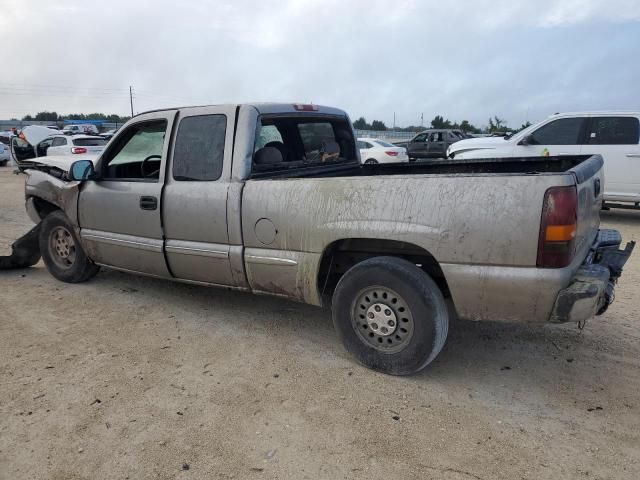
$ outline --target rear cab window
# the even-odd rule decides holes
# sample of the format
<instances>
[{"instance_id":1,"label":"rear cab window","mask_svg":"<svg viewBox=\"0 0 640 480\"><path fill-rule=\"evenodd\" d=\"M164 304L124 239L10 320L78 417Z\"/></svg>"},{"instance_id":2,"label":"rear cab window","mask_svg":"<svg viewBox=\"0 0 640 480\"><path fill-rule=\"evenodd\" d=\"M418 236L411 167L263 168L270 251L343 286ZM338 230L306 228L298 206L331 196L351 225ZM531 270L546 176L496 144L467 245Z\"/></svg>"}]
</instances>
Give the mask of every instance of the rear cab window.
<instances>
[{"instance_id":1,"label":"rear cab window","mask_svg":"<svg viewBox=\"0 0 640 480\"><path fill-rule=\"evenodd\" d=\"M103 146L107 143L105 139L99 138L80 138L76 139L72 140L74 146Z\"/></svg>"},{"instance_id":2,"label":"rear cab window","mask_svg":"<svg viewBox=\"0 0 640 480\"><path fill-rule=\"evenodd\" d=\"M357 164L356 142L348 118L341 116L305 114L277 114L273 115L264 115L259 118L256 134L252 169L253 173L282 171L315 168L326 165Z\"/></svg>"}]
</instances>

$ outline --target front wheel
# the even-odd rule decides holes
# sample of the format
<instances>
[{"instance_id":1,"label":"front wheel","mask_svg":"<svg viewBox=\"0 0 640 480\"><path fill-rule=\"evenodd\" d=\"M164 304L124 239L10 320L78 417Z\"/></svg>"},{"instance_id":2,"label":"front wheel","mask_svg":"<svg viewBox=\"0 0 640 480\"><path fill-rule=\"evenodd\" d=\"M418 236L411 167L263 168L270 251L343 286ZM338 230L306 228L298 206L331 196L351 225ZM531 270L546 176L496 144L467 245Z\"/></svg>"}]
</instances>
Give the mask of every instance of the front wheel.
<instances>
[{"instance_id":1,"label":"front wheel","mask_svg":"<svg viewBox=\"0 0 640 480\"><path fill-rule=\"evenodd\" d=\"M39 241L41 254L48 271L58 280L69 283L77 283L86 281L96 275L99 269L86 255L76 235L73 227L64 213L58 210L51 213L42 220Z\"/></svg>"},{"instance_id":2,"label":"front wheel","mask_svg":"<svg viewBox=\"0 0 640 480\"><path fill-rule=\"evenodd\" d=\"M428 365L443 348L448 332L448 312L443 296L435 282L423 271L411 262L393 257L375 257L357 264L345 273L338 283L333 298L332 309L334 326L346 349L355 356L358 361L368 367L388 374L405 375L416 373Z\"/></svg>"}]
</instances>

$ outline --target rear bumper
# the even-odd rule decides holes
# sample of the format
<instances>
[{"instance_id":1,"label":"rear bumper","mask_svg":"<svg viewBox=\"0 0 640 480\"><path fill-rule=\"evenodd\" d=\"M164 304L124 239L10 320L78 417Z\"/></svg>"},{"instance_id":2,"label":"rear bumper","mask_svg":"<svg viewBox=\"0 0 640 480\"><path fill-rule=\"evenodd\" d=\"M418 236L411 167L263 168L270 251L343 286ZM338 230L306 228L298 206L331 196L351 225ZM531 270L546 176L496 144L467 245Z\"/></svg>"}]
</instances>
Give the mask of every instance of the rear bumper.
<instances>
[{"instance_id":1,"label":"rear bumper","mask_svg":"<svg viewBox=\"0 0 640 480\"><path fill-rule=\"evenodd\" d=\"M621 236L617 230L600 230L588 254L583 263L573 276L569 285L558 293L549 321L554 323L575 322L580 322L604 313L613 300L615 286L622 273L623 267L634 249L635 241L628 242L624 249L620 251Z\"/></svg>"}]
</instances>

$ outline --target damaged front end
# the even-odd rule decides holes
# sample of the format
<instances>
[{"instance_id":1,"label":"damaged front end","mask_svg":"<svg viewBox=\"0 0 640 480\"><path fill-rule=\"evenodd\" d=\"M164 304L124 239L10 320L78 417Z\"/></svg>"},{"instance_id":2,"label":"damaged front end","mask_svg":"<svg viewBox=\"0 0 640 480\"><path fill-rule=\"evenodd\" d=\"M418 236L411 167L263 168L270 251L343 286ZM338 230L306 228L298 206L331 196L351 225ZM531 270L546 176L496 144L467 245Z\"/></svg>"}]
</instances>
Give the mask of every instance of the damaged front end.
<instances>
[{"instance_id":1,"label":"damaged front end","mask_svg":"<svg viewBox=\"0 0 640 480\"><path fill-rule=\"evenodd\" d=\"M34 265L40 260L41 256L39 244L40 223L28 232L12 244L12 251L11 255L5 256L0 256L0 270L4 270L26 268Z\"/></svg>"},{"instance_id":2,"label":"damaged front end","mask_svg":"<svg viewBox=\"0 0 640 480\"><path fill-rule=\"evenodd\" d=\"M57 158L51 157L38 158L38 162L26 169L27 179L25 183L26 207L29 216L37 225L13 243L11 256L0 256L0 270L24 268L35 265L41 257L39 245L39 237L41 220L51 212L58 209L63 211L77 231L77 216L78 182L68 180L66 172L72 160L62 156Z\"/></svg>"}]
</instances>

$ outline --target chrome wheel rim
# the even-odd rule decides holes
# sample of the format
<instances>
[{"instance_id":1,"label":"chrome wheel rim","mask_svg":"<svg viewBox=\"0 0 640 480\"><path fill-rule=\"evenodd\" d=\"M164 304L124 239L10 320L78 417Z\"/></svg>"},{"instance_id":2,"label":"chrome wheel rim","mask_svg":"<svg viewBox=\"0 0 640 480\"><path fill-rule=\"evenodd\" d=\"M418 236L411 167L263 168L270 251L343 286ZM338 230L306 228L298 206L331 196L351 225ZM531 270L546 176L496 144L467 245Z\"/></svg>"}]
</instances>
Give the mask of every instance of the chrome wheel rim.
<instances>
[{"instance_id":1,"label":"chrome wheel rim","mask_svg":"<svg viewBox=\"0 0 640 480\"><path fill-rule=\"evenodd\" d=\"M49 235L49 250L53 261L59 268L68 269L72 267L76 258L76 246L72 235L65 227L60 226L53 228Z\"/></svg>"},{"instance_id":2,"label":"chrome wheel rim","mask_svg":"<svg viewBox=\"0 0 640 480\"><path fill-rule=\"evenodd\" d=\"M405 348L410 341L414 330L414 321L411 311L406 302L398 293L386 287L374 286L362 290L356 297L352 310L351 318L353 327L363 342L379 351L387 353L395 353Z\"/></svg>"}]
</instances>

